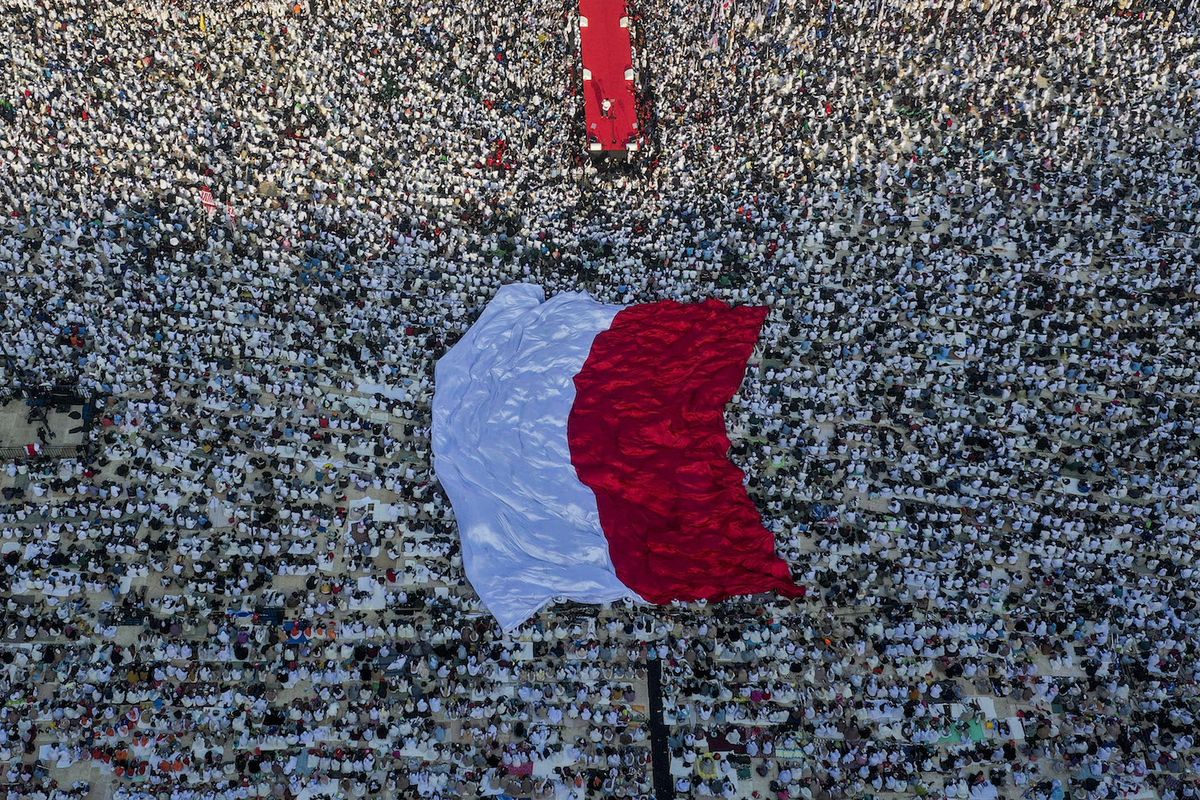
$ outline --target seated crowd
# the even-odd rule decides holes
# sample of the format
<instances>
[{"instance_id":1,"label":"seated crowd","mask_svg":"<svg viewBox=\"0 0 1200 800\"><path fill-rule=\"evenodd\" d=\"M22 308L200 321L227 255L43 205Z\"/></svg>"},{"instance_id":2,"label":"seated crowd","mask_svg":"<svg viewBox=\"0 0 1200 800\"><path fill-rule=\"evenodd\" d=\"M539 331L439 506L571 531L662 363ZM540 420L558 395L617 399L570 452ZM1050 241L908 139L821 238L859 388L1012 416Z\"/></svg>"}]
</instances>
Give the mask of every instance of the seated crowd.
<instances>
[{"instance_id":1,"label":"seated crowd","mask_svg":"<svg viewBox=\"0 0 1200 800\"><path fill-rule=\"evenodd\" d=\"M633 10L646 143L631 165L586 159L574 7L558 0L502 6L483 0L342 0L79 3L29 0L4 10L5 76L0 88L0 407L7 415L39 387L70 385L95 406L81 448L49 458L49 442L5 442L0 470L0 798L595 798L655 796L647 665L661 669L670 777L677 798L1200 798L1200 648L1200 269L1200 56L1196 10L1089 0L738 0L732 3L639 3ZM519 280L617 303L715 298L771 308L758 350L728 415L735 461L806 596L656 606L552 606L513 635L502 635L464 578L453 516L429 465L433 366L502 285Z\"/></svg>"}]
</instances>

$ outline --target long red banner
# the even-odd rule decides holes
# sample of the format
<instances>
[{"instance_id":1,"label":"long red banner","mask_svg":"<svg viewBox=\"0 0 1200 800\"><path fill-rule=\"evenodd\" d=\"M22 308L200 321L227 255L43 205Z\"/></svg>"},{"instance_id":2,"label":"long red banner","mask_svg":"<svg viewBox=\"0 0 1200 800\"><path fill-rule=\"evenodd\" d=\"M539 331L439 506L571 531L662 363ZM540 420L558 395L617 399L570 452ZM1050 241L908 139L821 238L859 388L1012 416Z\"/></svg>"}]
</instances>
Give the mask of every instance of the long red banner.
<instances>
[{"instance_id":1,"label":"long red banner","mask_svg":"<svg viewBox=\"0 0 1200 800\"><path fill-rule=\"evenodd\" d=\"M580 0L580 27L588 149L594 151L617 151L636 150L639 133L637 101L634 81L633 58L629 21L625 0Z\"/></svg>"}]
</instances>

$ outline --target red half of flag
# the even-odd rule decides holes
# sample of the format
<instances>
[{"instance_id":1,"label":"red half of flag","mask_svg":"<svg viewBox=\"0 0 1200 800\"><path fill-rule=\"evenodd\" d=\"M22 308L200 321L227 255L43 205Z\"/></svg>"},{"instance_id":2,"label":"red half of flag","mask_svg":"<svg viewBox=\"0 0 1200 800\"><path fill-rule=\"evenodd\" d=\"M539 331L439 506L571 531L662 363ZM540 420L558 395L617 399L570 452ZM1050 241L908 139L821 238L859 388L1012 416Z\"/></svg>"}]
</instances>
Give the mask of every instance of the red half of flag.
<instances>
[{"instance_id":1,"label":"red half of flag","mask_svg":"<svg viewBox=\"0 0 1200 800\"><path fill-rule=\"evenodd\" d=\"M775 554L773 534L763 526L759 512L743 486L744 473L730 461L724 411L740 385L768 309L761 307L734 307L712 300L692 306L670 301L627 307L617 314L610 328L597 336L582 370L575 377L576 397L567 426L571 457L580 480L595 492L602 527L619 580L650 602L723 598L769 591L801 596L804 591L793 583L788 565Z\"/></svg>"}]
</instances>

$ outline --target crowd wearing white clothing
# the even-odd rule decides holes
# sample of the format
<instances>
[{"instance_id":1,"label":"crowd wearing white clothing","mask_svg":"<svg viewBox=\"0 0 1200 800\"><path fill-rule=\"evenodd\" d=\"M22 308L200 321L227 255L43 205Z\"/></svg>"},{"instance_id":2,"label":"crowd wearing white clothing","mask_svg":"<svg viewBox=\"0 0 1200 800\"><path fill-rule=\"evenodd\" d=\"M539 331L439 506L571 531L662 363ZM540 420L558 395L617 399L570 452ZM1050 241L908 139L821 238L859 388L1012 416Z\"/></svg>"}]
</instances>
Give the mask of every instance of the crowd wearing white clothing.
<instances>
[{"instance_id":1,"label":"crowd wearing white clothing","mask_svg":"<svg viewBox=\"0 0 1200 800\"><path fill-rule=\"evenodd\" d=\"M1197 518L1200 513L1200 61L1195 4L869 0L632 4L644 142L629 164L586 156L575 6L547 0L502 6L482 0L101 3L9 0L0 16L0 401L7 410L64 385L89 402L84 444L72 453L6 448L0 479L0 797L161 799L367 797L652 798L654 767L667 768L676 797L1200 798ZM618 303L715 298L771 308L757 351L727 417L735 461L806 598L746 597L715 604L551 606L513 635L502 635L464 578L453 514L429 467L433 367L501 286L518 280ZM669 764L654 764L646 673L661 665Z\"/></svg>"}]
</instances>

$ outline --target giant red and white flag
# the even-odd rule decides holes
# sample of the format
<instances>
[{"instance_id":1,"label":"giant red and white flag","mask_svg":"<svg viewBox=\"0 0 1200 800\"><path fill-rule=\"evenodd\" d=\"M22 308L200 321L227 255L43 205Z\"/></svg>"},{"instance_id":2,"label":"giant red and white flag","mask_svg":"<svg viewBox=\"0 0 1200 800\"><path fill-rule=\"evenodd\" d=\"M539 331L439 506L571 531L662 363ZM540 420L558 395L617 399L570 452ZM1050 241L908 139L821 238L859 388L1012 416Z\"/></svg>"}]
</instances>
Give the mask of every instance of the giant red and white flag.
<instances>
[{"instance_id":1,"label":"giant red and white flag","mask_svg":"<svg viewBox=\"0 0 1200 800\"><path fill-rule=\"evenodd\" d=\"M731 307L714 299L697 305L669 301L625 307L601 304L584 293L562 293L545 302L541 288L522 284L503 287L468 332L437 364L433 416L434 467L458 518L466 575L505 631L513 629L557 597L595 604L627 598L659 603L774 591L802 596L744 486L742 471L729 460L723 410L739 387L767 310L759 307Z\"/></svg>"}]
</instances>

